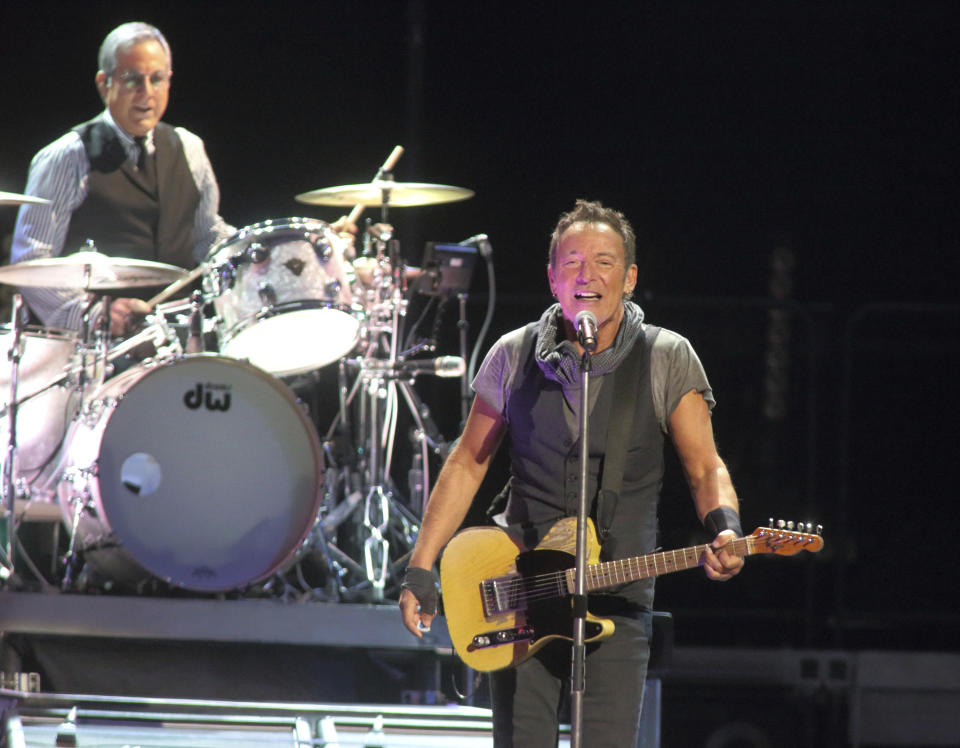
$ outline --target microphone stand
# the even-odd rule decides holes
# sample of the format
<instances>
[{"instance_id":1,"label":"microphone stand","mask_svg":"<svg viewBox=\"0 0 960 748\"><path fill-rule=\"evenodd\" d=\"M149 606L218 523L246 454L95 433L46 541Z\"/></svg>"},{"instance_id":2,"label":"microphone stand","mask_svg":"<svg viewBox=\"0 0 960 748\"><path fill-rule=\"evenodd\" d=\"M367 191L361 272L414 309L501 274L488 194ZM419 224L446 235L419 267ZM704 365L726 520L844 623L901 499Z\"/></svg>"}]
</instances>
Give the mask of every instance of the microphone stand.
<instances>
[{"instance_id":1,"label":"microphone stand","mask_svg":"<svg viewBox=\"0 0 960 748\"><path fill-rule=\"evenodd\" d=\"M583 698L585 687L585 629L587 610L586 583L587 499L588 464L589 446L588 442L589 430L589 375L591 367L590 350L597 345L593 340L593 345L585 348L581 361L580 444L580 478L577 520L574 592L572 599L573 613L573 635L571 677L571 748L581 748L583 727Z\"/></svg>"}]
</instances>

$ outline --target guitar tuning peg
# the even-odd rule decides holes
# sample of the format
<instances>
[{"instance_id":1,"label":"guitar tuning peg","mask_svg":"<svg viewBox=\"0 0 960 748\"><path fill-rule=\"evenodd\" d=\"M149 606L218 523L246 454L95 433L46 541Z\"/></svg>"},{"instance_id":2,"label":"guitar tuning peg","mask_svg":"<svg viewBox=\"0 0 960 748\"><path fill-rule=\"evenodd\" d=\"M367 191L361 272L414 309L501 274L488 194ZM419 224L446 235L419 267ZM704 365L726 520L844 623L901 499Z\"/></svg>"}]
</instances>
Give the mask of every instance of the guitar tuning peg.
<instances>
[{"instance_id":1,"label":"guitar tuning peg","mask_svg":"<svg viewBox=\"0 0 960 748\"><path fill-rule=\"evenodd\" d=\"M777 528L782 530L786 527L786 523L783 519L779 519L778 521L777 519Z\"/></svg>"},{"instance_id":2,"label":"guitar tuning peg","mask_svg":"<svg viewBox=\"0 0 960 748\"><path fill-rule=\"evenodd\" d=\"M772 529L775 525L774 524L775 520L771 516L768 520L768 527Z\"/></svg>"},{"instance_id":3,"label":"guitar tuning peg","mask_svg":"<svg viewBox=\"0 0 960 748\"><path fill-rule=\"evenodd\" d=\"M793 530L795 525L793 521L788 521L786 526L788 530Z\"/></svg>"},{"instance_id":4,"label":"guitar tuning peg","mask_svg":"<svg viewBox=\"0 0 960 748\"><path fill-rule=\"evenodd\" d=\"M816 527L816 534L818 535L822 535L823 526L819 524Z\"/></svg>"}]
</instances>

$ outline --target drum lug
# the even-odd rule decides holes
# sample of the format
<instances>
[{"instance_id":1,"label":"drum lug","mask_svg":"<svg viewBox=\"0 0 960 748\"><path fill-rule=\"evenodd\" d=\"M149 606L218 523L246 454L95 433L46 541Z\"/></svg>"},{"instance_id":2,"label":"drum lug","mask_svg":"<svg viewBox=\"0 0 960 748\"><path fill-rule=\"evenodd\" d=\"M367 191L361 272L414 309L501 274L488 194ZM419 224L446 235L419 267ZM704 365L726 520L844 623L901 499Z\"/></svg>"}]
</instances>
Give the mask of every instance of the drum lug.
<instances>
[{"instance_id":1,"label":"drum lug","mask_svg":"<svg viewBox=\"0 0 960 748\"><path fill-rule=\"evenodd\" d=\"M218 296L234 287L236 278L235 265L231 262L220 264L215 275L213 276L215 288L212 289L213 293Z\"/></svg>"},{"instance_id":2,"label":"drum lug","mask_svg":"<svg viewBox=\"0 0 960 748\"><path fill-rule=\"evenodd\" d=\"M258 242L253 242L245 249L245 259L254 264L260 264L268 258L269 254L269 250L262 244Z\"/></svg>"},{"instance_id":3,"label":"drum lug","mask_svg":"<svg viewBox=\"0 0 960 748\"><path fill-rule=\"evenodd\" d=\"M330 242L320 236L311 234L309 237L310 242L313 244L315 252L319 260L325 263L329 261L333 255L334 250Z\"/></svg>"},{"instance_id":4,"label":"drum lug","mask_svg":"<svg viewBox=\"0 0 960 748\"><path fill-rule=\"evenodd\" d=\"M85 509L89 508L92 498L89 488L89 484L90 478L96 478L99 473L98 464L96 461L84 467L76 466L65 469L60 482L69 483L73 492L75 497L81 500Z\"/></svg>"}]
</instances>

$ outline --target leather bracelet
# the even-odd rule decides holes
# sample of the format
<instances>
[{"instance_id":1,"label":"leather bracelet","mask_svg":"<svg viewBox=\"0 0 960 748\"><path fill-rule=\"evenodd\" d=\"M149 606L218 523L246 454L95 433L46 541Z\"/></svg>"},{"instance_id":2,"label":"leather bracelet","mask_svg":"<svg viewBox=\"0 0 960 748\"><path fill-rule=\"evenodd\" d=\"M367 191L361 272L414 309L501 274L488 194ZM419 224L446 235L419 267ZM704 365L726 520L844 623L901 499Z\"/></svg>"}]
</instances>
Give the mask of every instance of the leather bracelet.
<instances>
[{"instance_id":1,"label":"leather bracelet","mask_svg":"<svg viewBox=\"0 0 960 748\"><path fill-rule=\"evenodd\" d=\"M743 537L744 535L741 525L740 518L737 512L728 506L722 506L707 513L703 521L703 525L712 538L716 537L719 533L725 530L733 530L737 537Z\"/></svg>"},{"instance_id":2,"label":"leather bracelet","mask_svg":"<svg viewBox=\"0 0 960 748\"><path fill-rule=\"evenodd\" d=\"M420 607L420 612L430 615L436 614L438 601L437 586L432 571L416 567L406 567L401 587L410 591L418 600Z\"/></svg>"}]
</instances>

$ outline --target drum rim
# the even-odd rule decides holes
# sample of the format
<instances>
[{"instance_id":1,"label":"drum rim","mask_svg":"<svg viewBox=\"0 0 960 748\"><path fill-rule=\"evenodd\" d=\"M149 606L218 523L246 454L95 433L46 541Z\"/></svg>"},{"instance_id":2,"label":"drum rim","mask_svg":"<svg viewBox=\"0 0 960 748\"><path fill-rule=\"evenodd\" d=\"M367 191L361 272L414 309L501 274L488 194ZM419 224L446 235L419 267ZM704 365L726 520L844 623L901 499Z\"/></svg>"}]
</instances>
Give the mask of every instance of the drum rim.
<instances>
[{"instance_id":1,"label":"drum rim","mask_svg":"<svg viewBox=\"0 0 960 748\"><path fill-rule=\"evenodd\" d=\"M319 219L304 217L284 217L286 218L268 219L242 227L229 236L225 237L212 246L205 258L205 262L209 262L224 248L247 239L284 230L299 232L310 230L334 233L329 223Z\"/></svg>"},{"instance_id":2,"label":"drum rim","mask_svg":"<svg viewBox=\"0 0 960 748\"><path fill-rule=\"evenodd\" d=\"M70 342L79 340L79 332L64 328L51 327L30 324L22 326L21 334L30 337L56 339L61 339L66 342ZM8 322L0 323L0 337L13 332L13 325Z\"/></svg>"}]
</instances>

